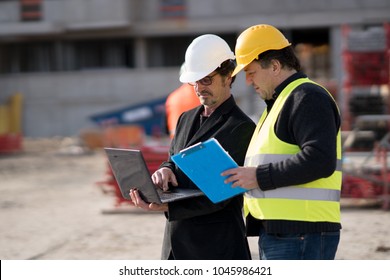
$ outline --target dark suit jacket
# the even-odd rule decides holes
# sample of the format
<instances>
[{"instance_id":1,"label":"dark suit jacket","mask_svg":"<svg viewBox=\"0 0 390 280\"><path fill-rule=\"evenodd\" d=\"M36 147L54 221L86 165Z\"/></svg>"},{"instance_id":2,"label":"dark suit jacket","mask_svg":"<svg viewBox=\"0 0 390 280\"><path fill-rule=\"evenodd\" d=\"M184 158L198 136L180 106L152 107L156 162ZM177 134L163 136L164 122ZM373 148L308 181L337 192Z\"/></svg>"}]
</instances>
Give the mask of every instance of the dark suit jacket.
<instances>
[{"instance_id":1,"label":"dark suit jacket","mask_svg":"<svg viewBox=\"0 0 390 280\"><path fill-rule=\"evenodd\" d=\"M162 259L250 259L250 252L245 233L245 227L242 214L243 196L238 196L214 205L207 197L199 197L179 201L168 204L167 221L164 237L162 255ZM213 137L217 139L224 148L239 165L243 165L247 148L255 127L253 122L236 104L233 95L219 106L196 132L196 122L200 122L200 115L204 109L200 106L182 114L178 122L175 136L170 147L170 155L176 154L184 148ZM174 171L180 187L187 188L197 188L195 184L182 172L175 165L170 159L160 167L169 167Z\"/></svg>"}]
</instances>

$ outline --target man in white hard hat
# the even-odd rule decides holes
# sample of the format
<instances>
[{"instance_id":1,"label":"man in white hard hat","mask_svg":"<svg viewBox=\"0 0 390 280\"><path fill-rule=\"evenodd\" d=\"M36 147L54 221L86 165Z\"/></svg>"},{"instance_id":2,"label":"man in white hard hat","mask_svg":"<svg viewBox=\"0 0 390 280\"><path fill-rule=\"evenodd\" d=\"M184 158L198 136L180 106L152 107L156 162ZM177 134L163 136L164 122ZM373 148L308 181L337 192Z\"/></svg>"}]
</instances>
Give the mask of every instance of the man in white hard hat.
<instances>
[{"instance_id":1,"label":"man in white hard hat","mask_svg":"<svg viewBox=\"0 0 390 280\"><path fill-rule=\"evenodd\" d=\"M237 66L233 75L244 69L247 83L253 86L255 90L265 102L267 106L260 119L246 155L245 166L224 172L223 175L230 176L225 182L234 182L233 186L238 186L251 190L245 194L245 213L247 217L248 232L259 237L259 252L261 259L334 259L340 239L340 195L342 178L341 165L341 156L340 115L336 102L326 89L308 78L300 69L300 64L290 43L278 29L270 25L261 24L250 27L241 33L237 40L236 48ZM251 230L255 224L256 230Z\"/></svg>"},{"instance_id":2,"label":"man in white hard hat","mask_svg":"<svg viewBox=\"0 0 390 280\"><path fill-rule=\"evenodd\" d=\"M189 146L213 137L217 139L223 147L239 165L243 165L246 150L255 127L252 121L237 105L231 93L231 86L235 79L231 76L235 66L234 55L225 41L216 35L206 34L194 39L187 49L185 57L186 70L180 76L180 82L192 84L202 105L183 113L179 118L175 134L170 147L170 156ZM135 189L130 193L135 206L151 211L164 211L167 218L162 251L162 259L251 259L248 243L245 234L245 227L242 215L243 196L238 196L214 205L206 196L188 199L161 205L144 203ZM152 176L152 180L157 186L165 190L170 187L191 188L198 187L180 170L174 164L169 157Z\"/></svg>"}]
</instances>

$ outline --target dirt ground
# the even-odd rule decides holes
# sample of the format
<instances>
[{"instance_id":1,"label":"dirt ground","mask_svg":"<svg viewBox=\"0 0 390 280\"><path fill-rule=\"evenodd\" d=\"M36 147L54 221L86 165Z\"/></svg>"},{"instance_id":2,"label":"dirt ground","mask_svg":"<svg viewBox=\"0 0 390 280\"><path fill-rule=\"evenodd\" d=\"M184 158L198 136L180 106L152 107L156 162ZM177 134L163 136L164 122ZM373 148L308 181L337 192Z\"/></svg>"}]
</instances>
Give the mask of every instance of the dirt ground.
<instances>
[{"instance_id":1,"label":"dirt ground","mask_svg":"<svg viewBox=\"0 0 390 280\"><path fill-rule=\"evenodd\" d=\"M104 193L96 182L106 180L106 159L102 150L89 151L80 146L78 139L68 138L54 138L50 139L24 139L24 152L0 156L0 259L15 260L41 259L46 260L56 259L67 260L155 260L160 258L160 251L165 219L161 213L145 213L127 206L115 207L115 196ZM343 228L338 252L336 258L340 260L390 260L390 211L385 211L378 207L348 207L342 206L342 220ZM250 238L250 242L253 258L258 259L257 238Z\"/></svg>"}]
</instances>

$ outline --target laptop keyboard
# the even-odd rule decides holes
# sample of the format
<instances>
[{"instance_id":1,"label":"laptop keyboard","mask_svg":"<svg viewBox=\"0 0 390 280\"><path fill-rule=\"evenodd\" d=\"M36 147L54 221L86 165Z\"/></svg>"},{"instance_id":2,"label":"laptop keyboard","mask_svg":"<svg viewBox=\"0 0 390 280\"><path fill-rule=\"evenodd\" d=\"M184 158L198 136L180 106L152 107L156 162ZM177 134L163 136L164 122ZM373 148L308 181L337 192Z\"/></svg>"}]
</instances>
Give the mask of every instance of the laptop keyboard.
<instances>
[{"instance_id":1,"label":"laptop keyboard","mask_svg":"<svg viewBox=\"0 0 390 280\"><path fill-rule=\"evenodd\" d=\"M158 190L158 194L159 194L161 200L174 200L182 198L193 197L202 195L204 194L200 191L195 189L184 189L186 190L181 189L180 191L173 190L168 192L164 192L160 190Z\"/></svg>"},{"instance_id":2,"label":"laptop keyboard","mask_svg":"<svg viewBox=\"0 0 390 280\"><path fill-rule=\"evenodd\" d=\"M186 195L182 193L172 192L159 192L160 198L163 199L170 199L174 197L182 197Z\"/></svg>"}]
</instances>

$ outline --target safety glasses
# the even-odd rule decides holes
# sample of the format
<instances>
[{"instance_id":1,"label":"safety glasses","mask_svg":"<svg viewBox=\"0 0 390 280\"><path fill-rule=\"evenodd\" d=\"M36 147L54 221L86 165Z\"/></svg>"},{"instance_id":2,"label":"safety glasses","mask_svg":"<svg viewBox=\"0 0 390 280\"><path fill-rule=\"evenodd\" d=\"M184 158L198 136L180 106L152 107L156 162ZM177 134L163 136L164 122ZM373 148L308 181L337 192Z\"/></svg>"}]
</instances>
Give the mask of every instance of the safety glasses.
<instances>
[{"instance_id":1,"label":"safety glasses","mask_svg":"<svg viewBox=\"0 0 390 280\"><path fill-rule=\"evenodd\" d=\"M216 72L215 74L207 76L195 82L193 82L187 83L192 86L197 86L195 85L200 84L204 86L208 86L212 84L213 82L213 77L217 75L218 74L220 73Z\"/></svg>"}]
</instances>

